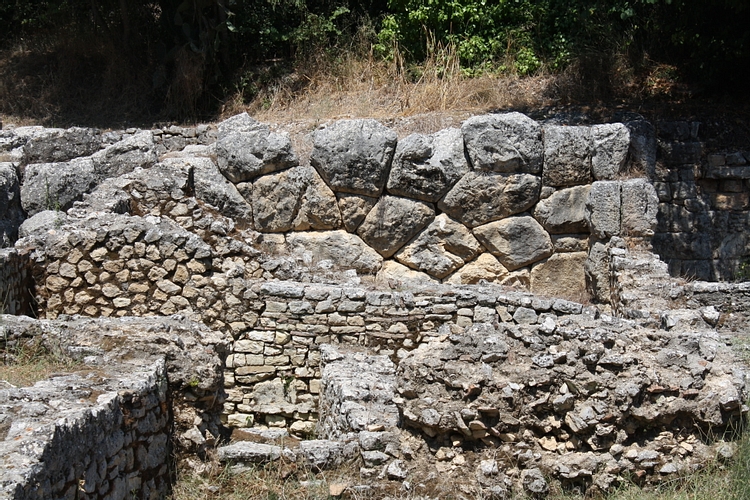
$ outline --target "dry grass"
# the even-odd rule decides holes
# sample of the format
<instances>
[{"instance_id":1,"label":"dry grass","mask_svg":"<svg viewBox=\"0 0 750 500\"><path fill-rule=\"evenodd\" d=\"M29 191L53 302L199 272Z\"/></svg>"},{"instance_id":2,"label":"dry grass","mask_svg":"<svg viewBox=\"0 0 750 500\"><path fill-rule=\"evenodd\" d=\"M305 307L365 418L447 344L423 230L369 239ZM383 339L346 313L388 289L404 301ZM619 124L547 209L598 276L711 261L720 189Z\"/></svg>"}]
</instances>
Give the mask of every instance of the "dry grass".
<instances>
[{"instance_id":1,"label":"dry grass","mask_svg":"<svg viewBox=\"0 0 750 500\"><path fill-rule=\"evenodd\" d=\"M10 349L0 351L0 381L4 381L16 387L28 387L34 385L36 382L50 378L53 374L70 372L80 368L80 363L71 358L52 351L38 341L34 340Z\"/></svg>"},{"instance_id":2,"label":"dry grass","mask_svg":"<svg viewBox=\"0 0 750 500\"><path fill-rule=\"evenodd\" d=\"M263 89L248 103L243 102L242 93L238 91L224 106L220 115L227 117L245 110L261 121L286 122L309 120L320 123L331 119L365 117L387 120L418 115L437 118L424 120L416 126L421 133L435 132L452 120L461 121L470 115L495 109L520 109L550 105L555 101L546 95L553 77L548 75L521 78L512 74L497 75L489 74L473 77L466 76L452 47L434 47L426 62L418 67L407 68L398 54L390 62L377 58L371 53L353 50L334 57L323 54L301 62L292 74Z\"/></svg>"}]
</instances>

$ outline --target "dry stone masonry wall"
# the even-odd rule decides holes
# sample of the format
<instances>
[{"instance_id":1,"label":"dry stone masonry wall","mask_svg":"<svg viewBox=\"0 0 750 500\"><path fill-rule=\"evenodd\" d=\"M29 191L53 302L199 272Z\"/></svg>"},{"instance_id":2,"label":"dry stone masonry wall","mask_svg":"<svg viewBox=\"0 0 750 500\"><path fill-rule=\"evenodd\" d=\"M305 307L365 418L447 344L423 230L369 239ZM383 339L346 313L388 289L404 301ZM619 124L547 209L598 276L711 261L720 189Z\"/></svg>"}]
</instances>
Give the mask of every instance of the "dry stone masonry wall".
<instances>
[{"instance_id":1,"label":"dry stone masonry wall","mask_svg":"<svg viewBox=\"0 0 750 500\"><path fill-rule=\"evenodd\" d=\"M137 498L165 498L174 472L170 467L172 454L202 453L220 437L221 383L221 353L225 353L226 346L220 335L196 324L173 318L150 319L49 321L4 315L0 317L3 354L9 356L21 352L30 345L76 359L80 364L69 375L59 375L28 388L3 388L0 392L0 442L2 471L1 496L10 499L91 498L124 499Z\"/></svg>"},{"instance_id":2,"label":"dry stone masonry wall","mask_svg":"<svg viewBox=\"0 0 750 500\"><path fill-rule=\"evenodd\" d=\"M652 481L704 464L722 445L715 440L746 414L747 379L725 336L746 323L750 292L744 284L687 282L671 278L691 266L710 266L712 279L740 269L746 255L747 209L729 176L742 176L739 156L703 156L695 125L652 125L642 120L586 126L539 123L517 112L471 117L461 127L403 137L374 120L341 120L310 131L311 154L299 155L288 135L242 114L214 126L116 132L28 127L0 131L0 229L3 238L0 277L7 313L37 313L41 321L2 316L7 353L25 338L38 338L81 359L87 372L27 389L0 390L0 401L31 400L29 408L5 405L1 425L18 430L32 417L32 446L12 448L30 467L4 483L17 498L76 495L80 498L121 498L125 488L140 488L139 498L159 497L167 487L167 453L200 467L196 461L234 428L253 435L252 441L220 448L219 459L237 464L280 459L299 460L318 469L357 460L362 478L407 481L413 476L455 473L468 478L479 497L501 497L516 489L540 495L548 488L545 477L574 486L607 490L627 476ZM91 451L77 448L59 471L33 462L69 437L105 423L124 442L91 441ZM63 384L79 387L102 400L78 401L59 396L75 424L51 422L49 392ZM285 447L274 440L288 435L323 438ZM696 237L690 225L707 216L715 228ZM170 428L175 449L159 443ZM712 254L693 252L707 238ZM650 242L668 263L649 251Z\"/></svg>"},{"instance_id":3,"label":"dry stone masonry wall","mask_svg":"<svg viewBox=\"0 0 750 500\"><path fill-rule=\"evenodd\" d=\"M656 125L656 137L658 167L652 177L659 196L658 223L653 241L654 249L669 265L671 274L709 281L747 279L750 248L748 228L750 224L750 153L746 151L707 151L701 139L699 122L663 122Z\"/></svg>"}]
</instances>

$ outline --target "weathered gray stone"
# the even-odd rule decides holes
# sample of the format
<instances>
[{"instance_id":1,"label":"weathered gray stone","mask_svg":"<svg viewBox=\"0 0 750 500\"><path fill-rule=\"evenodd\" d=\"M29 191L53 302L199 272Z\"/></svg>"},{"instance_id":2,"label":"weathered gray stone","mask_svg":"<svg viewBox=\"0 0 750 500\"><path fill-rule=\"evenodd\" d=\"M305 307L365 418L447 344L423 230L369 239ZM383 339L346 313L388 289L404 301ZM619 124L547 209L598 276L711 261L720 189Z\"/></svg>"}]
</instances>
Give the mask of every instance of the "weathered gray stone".
<instances>
[{"instance_id":1,"label":"weathered gray stone","mask_svg":"<svg viewBox=\"0 0 750 500\"><path fill-rule=\"evenodd\" d=\"M368 196L379 196L386 183L397 140L397 134L371 118L361 120L341 120L316 131L313 136L314 148L311 154L310 161L334 192L343 192Z\"/></svg>"},{"instance_id":2,"label":"weathered gray stone","mask_svg":"<svg viewBox=\"0 0 750 500\"><path fill-rule=\"evenodd\" d=\"M21 205L20 187L19 183L18 174L15 164L9 163L0 163L0 248L9 246L13 244L17 237L18 227L23 220L24 216Z\"/></svg>"},{"instance_id":3,"label":"weathered gray stone","mask_svg":"<svg viewBox=\"0 0 750 500\"><path fill-rule=\"evenodd\" d=\"M433 222L412 241L398 252L395 256L396 260L408 266L425 272L437 278L444 278L467 262L473 259L480 251L481 247L476 239L465 226L451 219L444 213L435 218Z\"/></svg>"},{"instance_id":4,"label":"weathered gray stone","mask_svg":"<svg viewBox=\"0 0 750 500\"><path fill-rule=\"evenodd\" d=\"M474 260L466 264L451 275L444 282L455 284L476 284L482 281L489 283L499 283L509 276L508 270L490 253L482 253Z\"/></svg>"},{"instance_id":5,"label":"weathered gray stone","mask_svg":"<svg viewBox=\"0 0 750 500\"><path fill-rule=\"evenodd\" d=\"M283 134L271 132L269 126L253 119L246 112L226 120L219 124L216 148L219 169L226 178L235 183L247 181L261 175L296 166L299 162L291 147L291 142L287 134Z\"/></svg>"},{"instance_id":6,"label":"weathered gray stone","mask_svg":"<svg viewBox=\"0 0 750 500\"><path fill-rule=\"evenodd\" d=\"M386 258L391 256L434 219L435 211L431 204L420 201L386 195L382 197L367 216L357 232L365 242Z\"/></svg>"},{"instance_id":7,"label":"weathered gray stone","mask_svg":"<svg viewBox=\"0 0 750 500\"><path fill-rule=\"evenodd\" d=\"M458 182L438 204L438 208L471 228L518 213L522 212L533 206L539 199L541 184L540 178L529 174L498 174L490 172L469 172Z\"/></svg>"},{"instance_id":8,"label":"weathered gray stone","mask_svg":"<svg viewBox=\"0 0 750 500\"><path fill-rule=\"evenodd\" d=\"M474 228L474 233L478 240L510 271L514 270L543 259L551 255L553 248L549 234L531 216L516 216Z\"/></svg>"},{"instance_id":9,"label":"weathered gray stone","mask_svg":"<svg viewBox=\"0 0 750 500\"><path fill-rule=\"evenodd\" d=\"M626 126L620 123L594 125L591 130L593 145L591 162L592 172L595 180L614 180L626 165L630 144L630 131Z\"/></svg>"},{"instance_id":10,"label":"weathered gray stone","mask_svg":"<svg viewBox=\"0 0 750 500\"><path fill-rule=\"evenodd\" d=\"M287 245L292 252L300 252L309 251L319 260L330 260L336 268L344 270L353 269L359 273L370 274L376 274L382 265L383 260L381 256L361 240L357 235L348 233L343 230L335 231L289 233L286 238Z\"/></svg>"},{"instance_id":11,"label":"weathered gray stone","mask_svg":"<svg viewBox=\"0 0 750 500\"><path fill-rule=\"evenodd\" d=\"M540 201L535 207L534 216L548 232L553 234L580 233L588 232L588 225L585 218L586 201L590 190L590 186L578 186L557 191L547 198Z\"/></svg>"},{"instance_id":12,"label":"weathered gray stone","mask_svg":"<svg viewBox=\"0 0 750 500\"><path fill-rule=\"evenodd\" d=\"M376 276L376 282L385 286L396 286L411 282L416 283L436 283L437 281L429 275L423 272L417 271L395 261L391 260L387 260L383 262L382 267Z\"/></svg>"},{"instance_id":13,"label":"weathered gray stone","mask_svg":"<svg viewBox=\"0 0 750 500\"><path fill-rule=\"evenodd\" d=\"M620 234L621 216L621 209L620 205L621 193L621 181L596 181L591 186L586 203L586 211L585 216L589 226L591 233L602 239Z\"/></svg>"},{"instance_id":14,"label":"weathered gray stone","mask_svg":"<svg viewBox=\"0 0 750 500\"><path fill-rule=\"evenodd\" d=\"M609 257L607 244L595 240L591 245L587 258L584 265L584 271L586 278L588 290L599 303L611 303Z\"/></svg>"},{"instance_id":15,"label":"weathered gray stone","mask_svg":"<svg viewBox=\"0 0 750 500\"><path fill-rule=\"evenodd\" d=\"M308 166L298 166L285 171L261 177L253 183L252 204L256 230L263 232L275 232L335 229L341 225L341 218L335 196L313 168Z\"/></svg>"},{"instance_id":16,"label":"weathered gray stone","mask_svg":"<svg viewBox=\"0 0 750 500\"><path fill-rule=\"evenodd\" d=\"M413 134L398 142L387 186L388 192L395 195L418 199L429 202L436 202L460 179L470 170L464 151L463 137L460 129L446 129L429 136Z\"/></svg>"},{"instance_id":17,"label":"weathered gray stone","mask_svg":"<svg viewBox=\"0 0 750 500\"><path fill-rule=\"evenodd\" d=\"M621 234L629 236L653 236L657 223L657 217L659 202L655 187L645 179L631 179L622 182L621 209L622 218L621 223Z\"/></svg>"},{"instance_id":18,"label":"weathered gray stone","mask_svg":"<svg viewBox=\"0 0 750 500\"><path fill-rule=\"evenodd\" d=\"M189 165L193 171L194 187L196 199L203 201L217 208L221 214L243 224L252 225L252 209L250 203L240 193L237 188L222 175L217 166L210 158L203 157L165 158L162 163L166 165Z\"/></svg>"},{"instance_id":19,"label":"weathered gray stone","mask_svg":"<svg viewBox=\"0 0 750 500\"><path fill-rule=\"evenodd\" d=\"M591 183L591 128L582 126L561 126L549 125L544 128L544 168L542 179L545 186L559 187L586 184Z\"/></svg>"},{"instance_id":20,"label":"weathered gray stone","mask_svg":"<svg viewBox=\"0 0 750 500\"><path fill-rule=\"evenodd\" d=\"M367 215L377 202L376 198L353 194L339 193L336 195L338 202L339 208L345 229L350 232L355 232L364 220Z\"/></svg>"},{"instance_id":21,"label":"weathered gray stone","mask_svg":"<svg viewBox=\"0 0 750 500\"><path fill-rule=\"evenodd\" d=\"M537 264L531 269L530 280L531 293L555 297L568 297L581 303L586 294L586 283L584 271L584 264L587 258L587 252L574 252L570 253L560 253L550 256L547 260Z\"/></svg>"},{"instance_id":22,"label":"weathered gray stone","mask_svg":"<svg viewBox=\"0 0 750 500\"><path fill-rule=\"evenodd\" d=\"M100 179L95 170L94 162L89 158L80 158L62 163L33 164L26 167L24 182L21 187L21 202L24 209L30 216L44 210L67 210L86 193L92 191Z\"/></svg>"},{"instance_id":23,"label":"weathered gray stone","mask_svg":"<svg viewBox=\"0 0 750 500\"><path fill-rule=\"evenodd\" d=\"M44 129L29 137L23 148L23 164L38 163L53 163L64 162L74 158L88 156L99 150L103 144L99 130L74 127L69 129Z\"/></svg>"},{"instance_id":24,"label":"weathered gray stone","mask_svg":"<svg viewBox=\"0 0 750 500\"><path fill-rule=\"evenodd\" d=\"M141 131L130 137L109 146L91 156L94 166L94 170L100 181L107 178L116 177L131 172L137 168L149 168L158 161L152 131Z\"/></svg>"},{"instance_id":25,"label":"weathered gray stone","mask_svg":"<svg viewBox=\"0 0 750 500\"><path fill-rule=\"evenodd\" d=\"M18 233L19 238L23 238L38 233L60 228L64 224L67 222L67 216L65 212L47 210L38 213L31 217L23 221L19 228Z\"/></svg>"},{"instance_id":26,"label":"weathered gray stone","mask_svg":"<svg viewBox=\"0 0 750 500\"><path fill-rule=\"evenodd\" d=\"M474 169L478 170L511 173L519 172L537 174L542 171L542 157L543 151L541 126L535 121L520 113L513 113L487 115L472 117L465 121L461 129L463 134L467 152Z\"/></svg>"},{"instance_id":27,"label":"weathered gray stone","mask_svg":"<svg viewBox=\"0 0 750 500\"><path fill-rule=\"evenodd\" d=\"M281 456L281 447L277 446L249 441L238 441L218 448L218 459L222 462L228 462L244 464L245 463L264 463L278 460Z\"/></svg>"}]
</instances>

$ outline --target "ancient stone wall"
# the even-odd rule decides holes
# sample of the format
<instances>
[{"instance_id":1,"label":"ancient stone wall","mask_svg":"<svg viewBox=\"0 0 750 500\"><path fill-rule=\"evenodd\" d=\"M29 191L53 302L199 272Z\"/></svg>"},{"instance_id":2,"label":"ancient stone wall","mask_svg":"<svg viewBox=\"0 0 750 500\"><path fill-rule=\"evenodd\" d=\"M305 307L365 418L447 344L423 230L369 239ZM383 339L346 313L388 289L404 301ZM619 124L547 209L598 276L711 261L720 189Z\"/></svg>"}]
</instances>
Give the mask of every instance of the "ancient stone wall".
<instances>
[{"instance_id":1,"label":"ancient stone wall","mask_svg":"<svg viewBox=\"0 0 750 500\"><path fill-rule=\"evenodd\" d=\"M34 287L32 276L31 263L27 253L11 248L9 249L0 249L0 314L19 314L30 315L33 311L33 301Z\"/></svg>"},{"instance_id":2,"label":"ancient stone wall","mask_svg":"<svg viewBox=\"0 0 750 500\"><path fill-rule=\"evenodd\" d=\"M56 375L31 387L0 389L0 495L7 499L92 498L122 499L139 498L165 498L173 475L173 458L185 459L187 455L201 454L220 437L222 355L226 356L224 339L204 327L174 318L158 319L46 321L0 314L0 353L5 359L32 347L76 360L67 375Z\"/></svg>"},{"instance_id":3,"label":"ancient stone wall","mask_svg":"<svg viewBox=\"0 0 750 500\"><path fill-rule=\"evenodd\" d=\"M708 281L747 279L742 270L750 258L750 155L747 151L712 152L706 150L700 136L700 122L664 122L657 124L658 164L653 177L659 200L658 224L653 241L654 249L669 266L670 274Z\"/></svg>"},{"instance_id":4,"label":"ancient stone wall","mask_svg":"<svg viewBox=\"0 0 750 500\"><path fill-rule=\"evenodd\" d=\"M3 498L15 500L43 500L51 498L109 498L113 499L146 498L164 498L169 488L170 480L167 460L170 450L170 418L167 401L166 366L161 362L137 371L126 372L110 371L96 380L79 375L60 376L30 388L1 390L0 395L4 432L0 448Z\"/></svg>"}]
</instances>

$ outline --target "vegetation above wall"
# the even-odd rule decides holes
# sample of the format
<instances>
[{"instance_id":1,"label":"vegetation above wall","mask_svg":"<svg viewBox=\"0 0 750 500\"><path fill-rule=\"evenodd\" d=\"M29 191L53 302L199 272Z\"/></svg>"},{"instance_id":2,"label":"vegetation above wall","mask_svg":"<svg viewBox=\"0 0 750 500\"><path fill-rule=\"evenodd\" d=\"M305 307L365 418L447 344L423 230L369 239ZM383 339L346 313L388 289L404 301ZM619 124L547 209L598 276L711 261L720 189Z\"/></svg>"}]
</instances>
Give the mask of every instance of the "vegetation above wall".
<instances>
[{"instance_id":1,"label":"vegetation above wall","mask_svg":"<svg viewBox=\"0 0 750 500\"><path fill-rule=\"evenodd\" d=\"M0 113L50 122L104 123L169 119L203 119L247 105L270 108L279 100L314 89L325 78L335 77L340 92L354 82L368 80L371 86L484 76L497 78L556 76L556 99L610 99L618 97L713 95L740 90L750 71L750 32L742 25L749 6L741 0L702 2L698 0L543 0L501 0L265 0L250 2L231 0L159 0L139 3L120 0L44 0L36 2L0 1ZM402 110L411 106L408 97L400 103Z\"/></svg>"}]
</instances>

